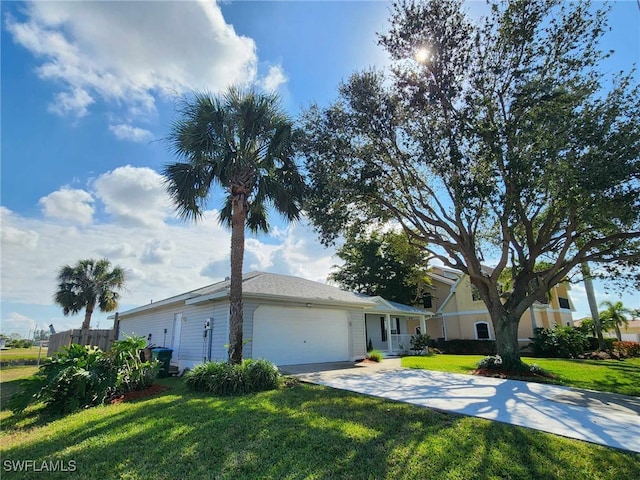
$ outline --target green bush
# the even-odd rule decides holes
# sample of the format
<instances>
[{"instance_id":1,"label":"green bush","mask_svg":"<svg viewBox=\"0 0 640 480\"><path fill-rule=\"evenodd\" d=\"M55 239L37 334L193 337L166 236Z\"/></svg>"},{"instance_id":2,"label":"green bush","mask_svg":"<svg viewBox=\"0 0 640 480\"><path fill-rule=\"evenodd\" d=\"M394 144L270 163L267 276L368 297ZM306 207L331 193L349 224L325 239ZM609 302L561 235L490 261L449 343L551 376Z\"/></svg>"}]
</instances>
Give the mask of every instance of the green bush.
<instances>
[{"instance_id":1,"label":"green bush","mask_svg":"<svg viewBox=\"0 0 640 480\"><path fill-rule=\"evenodd\" d=\"M411 346L411 350L417 353L420 353L424 351L428 348L431 338L428 334L416 334L411 337L410 342Z\"/></svg>"},{"instance_id":2,"label":"green bush","mask_svg":"<svg viewBox=\"0 0 640 480\"><path fill-rule=\"evenodd\" d=\"M468 354L491 355L495 355L497 352L496 342L493 340L476 340L455 339L439 342L438 348L449 354Z\"/></svg>"},{"instance_id":3,"label":"green bush","mask_svg":"<svg viewBox=\"0 0 640 480\"><path fill-rule=\"evenodd\" d=\"M576 358L584 353L589 346L589 341L585 332L578 328L557 326L552 329L538 328L534 329L534 337L530 345L535 356L541 357L562 358Z\"/></svg>"},{"instance_id":4,"label":"green bush","mask_svg":"<svg viewBox=\"0 0 640 480\"><path fill-rule=\"evenodd\" d=\"M599 350L599 343L597 338L592 336L587 338L589 343L588 350L591 351ZM604 336L605 350L610 351L614 349L613 343L617 341L617 338L605 337Z\"/></svg>"},{"instance_id":5,"label":"green bush","mask_svg":"<svg viewBox=\"0 0 640 480\"><path fill-rule=\"evenodd\" d=\"M223 362L206 362L197 366L185 375L185 382L188 388L195 391L209 392L215 395L224 396L241 395L249 393L279 388L281 376L276 366L266 360L260 360L246 359L239 365Z\"/></svg>"},{"instance_id":6,"label":"green bush","mask_svg":"<svg viewBox=\"0 0 640 480\"><path fill-rule=\"evenodd\" d=\"M383 358L383 353L378 350L371 350L371 351L367 353L367 359L372 361L375 362L381 362Z\"/></svg>"},{"instance_id":7,"label":"green bush","mask_svg":"<svg viewBox=\"0 0 640 480\"><path fill-rule=\"evenodd\" d=\"M13 411L21 411L31 404L43 402L48 410L54 413L69 413L81 408L85 408L105 403L114 397L132 390L143 389L152 383L157 373L158 367L157 363L141 362L138 355L140 345L144 346L144 341L141 337L115 341L110 352L104 353L99 348L73 344L65 348L53 358L44 361L37 374L23 383L18 394L11 399L10 406Z\"/></svg>"}]
</instances>

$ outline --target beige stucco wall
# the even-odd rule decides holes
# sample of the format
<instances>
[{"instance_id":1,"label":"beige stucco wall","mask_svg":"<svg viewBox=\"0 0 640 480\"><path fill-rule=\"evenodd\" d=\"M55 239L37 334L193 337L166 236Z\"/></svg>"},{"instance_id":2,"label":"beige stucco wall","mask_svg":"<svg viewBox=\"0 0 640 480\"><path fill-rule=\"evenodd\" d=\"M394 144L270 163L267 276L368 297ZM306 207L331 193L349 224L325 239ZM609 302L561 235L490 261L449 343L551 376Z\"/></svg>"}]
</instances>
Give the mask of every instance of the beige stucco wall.
<instances>
[{"instance_id":1,"label":"beige stucco wall","mask_svg":"<svg viewBox=\"0 0 640 480\"><path fill-rule=\"evenodd\" d=\"M441 334L440 329L444 320L447 339L476 339L475 323L484 321L488 323L491 339L495 339L495 334L491 320L483 300L473 300L471 283L468 277L464 277L455 287L455 291L438 316L429 323L428 333L434 338L438 338ZM549 305L536 304L533 309L536 327L552 328L556 324L564 326L573 324L571 309L560 309L559 298L567 298L571 303L567 285L559 284L552 291ZM529 310L522 316L518 330L518 338L523 342L528 342L533 335L533 327ZM438 294L446 298L452 288L449 284L435 280L433 285Z\"/></svg>"}]
</instances>

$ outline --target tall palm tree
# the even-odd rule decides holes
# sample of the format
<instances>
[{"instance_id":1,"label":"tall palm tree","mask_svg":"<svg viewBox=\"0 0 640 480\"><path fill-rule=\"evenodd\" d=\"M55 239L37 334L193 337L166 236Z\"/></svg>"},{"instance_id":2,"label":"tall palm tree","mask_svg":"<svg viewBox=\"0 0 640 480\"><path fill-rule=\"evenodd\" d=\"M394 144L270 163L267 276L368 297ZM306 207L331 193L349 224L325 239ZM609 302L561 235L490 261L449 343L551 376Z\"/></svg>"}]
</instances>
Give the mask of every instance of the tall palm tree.
<instances>
[{"instance_id":1,"label":"tall palm tree","mask_svg":"<svg viewBox=\"0 0 640 480\"><path fill-rule=\"evenodd\" d=\"M594 330L600 350L605 350L606 348L602 331L602 327L598 310L597 300L596 302L595 292L591 275L591 271L588 262L585 261L581 263L581 270L589 307L594 326Z\"/></svg>"},{"instance_id":2,"label":"tall palm tree","mask_svg":"<svg viewBox=\"0 0 640 480\"><path fill-rule=\"evenodd\" d=\"M220 186L225 192L224 204L220 212L220 221L231 228L230 324L229 361L236 364L242 361L242 328L243 322L242 281L245 229L268 232L267 209L272 207L290 221L299 219L304 188L304 182L294 158L295 136L292 123L280 109L278 96L242 90L232 87L221 96L213 96L207 93L197 93L192 100L185 100L178 119L173 125L168 139L171 150L183 161L167 165L164 170L167 189L180 216L187 219L200 219L212 186Z\"/></svg>"},{"instance_id":3,"label":"tall palm tree","mask_svg":"<svg viewBox=\"0 0 640 480\"><path fill-rule=\"evenodd\" d=\"M610 302L612 301L603 301L599 306L606 308L600 312L600 319L603 324L613 324L618 341L621 341L621 331L620 329L621 325L628 325L628 319L626 315L631 314L631 310L624 307L622 301Z\"/></svg>"},{"instance_id":4,"label":"tall palm tree","mask_svg":"<svg viewBox=\"0 0 640 480\"><path fill-rule=\"evenodd\" d=\"M65 265L60 269L57 277L58 288L54 296L54 301L62 306L64 315L76 314L85 308L85 317L81 329L89 329L91 318L96 306L103 312L110 312L117 308L120 295L117 291L124 288L125 278L125 273L123 269L117 266L111 269L111 262L107 259L96 260L92 259L80 260L73 266Z\"/></svg>"}]
</instances>

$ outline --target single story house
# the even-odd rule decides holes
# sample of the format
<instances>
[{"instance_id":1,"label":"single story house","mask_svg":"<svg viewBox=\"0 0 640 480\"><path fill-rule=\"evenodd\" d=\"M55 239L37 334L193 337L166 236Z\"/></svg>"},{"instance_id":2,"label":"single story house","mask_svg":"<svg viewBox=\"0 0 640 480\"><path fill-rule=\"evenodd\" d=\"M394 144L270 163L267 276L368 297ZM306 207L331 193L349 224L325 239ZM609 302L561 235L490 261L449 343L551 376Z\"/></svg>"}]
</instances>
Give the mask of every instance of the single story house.
<instances>
[{"instance_id":1,"label":"single story house","mask_svg":"<svg viewBox=\"0 0 640 480\"><path fill-rule=\"evenodd\" d=\"M328 285L296 277L260 272L243 274L243 297L244 313L243 336L246 343L243 348L243 358L265 358L279 365L283 365L357 360L365 357L368 343L390 355L409 350L409 337L417 332L426 332L426 319L433 314L422 309L387 301L379 297L370 297L350 292ZM181 370L208 360L226 360L229 337L229 293L230 281L227 279L218 283L116 314L118 338L134 335L145 337L149 345L171 348L173 352L171 363Z\"/></svg>"}]
</instances>

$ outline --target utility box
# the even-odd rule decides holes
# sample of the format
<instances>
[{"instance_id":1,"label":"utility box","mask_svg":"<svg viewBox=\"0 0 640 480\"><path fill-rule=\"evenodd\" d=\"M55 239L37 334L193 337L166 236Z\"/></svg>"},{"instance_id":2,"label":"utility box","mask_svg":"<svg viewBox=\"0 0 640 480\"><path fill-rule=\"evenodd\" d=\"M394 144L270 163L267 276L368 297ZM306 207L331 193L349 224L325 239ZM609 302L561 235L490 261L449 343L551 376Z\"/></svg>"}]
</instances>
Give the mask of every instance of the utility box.
<instances>
[{"instance_id":1,"label":"utility box","mask_svg":"<svg viewBox=\"0 0 640 480\"><path fill-rule=\"evenodd\" d=\"M164 378L169 376L169 372L170 362L172 355L173 350L168 348L153 348L152 351L152 360L158 360L160 364L160 367L158 375L159 378Z\"/></svg>"}]
</instances>

